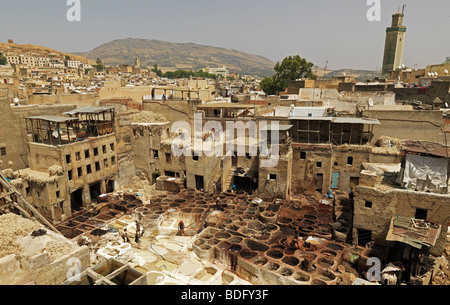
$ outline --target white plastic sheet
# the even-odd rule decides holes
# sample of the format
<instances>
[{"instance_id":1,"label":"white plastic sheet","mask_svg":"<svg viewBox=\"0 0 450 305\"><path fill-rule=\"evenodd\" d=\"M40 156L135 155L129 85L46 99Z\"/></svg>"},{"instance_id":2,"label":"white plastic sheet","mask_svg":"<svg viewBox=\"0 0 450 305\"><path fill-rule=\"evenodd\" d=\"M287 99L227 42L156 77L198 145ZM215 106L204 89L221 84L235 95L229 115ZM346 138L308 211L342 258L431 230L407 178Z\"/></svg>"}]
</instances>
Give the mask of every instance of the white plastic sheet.
<instances>
[{"instance_id":1,"label":"white plastic sheet","mask_svg":"<svg viewBox=\"0 0 450 305\"><path fill-rule=\"evenodd\" d=\"M444 192L447 188L447 179L448 159L444 158L437 158L422 156L407 154L406 157L405 169L404 169L402 182L404 187L412 189L416 189L421 191Z\"/></svg>"}]
</instances>

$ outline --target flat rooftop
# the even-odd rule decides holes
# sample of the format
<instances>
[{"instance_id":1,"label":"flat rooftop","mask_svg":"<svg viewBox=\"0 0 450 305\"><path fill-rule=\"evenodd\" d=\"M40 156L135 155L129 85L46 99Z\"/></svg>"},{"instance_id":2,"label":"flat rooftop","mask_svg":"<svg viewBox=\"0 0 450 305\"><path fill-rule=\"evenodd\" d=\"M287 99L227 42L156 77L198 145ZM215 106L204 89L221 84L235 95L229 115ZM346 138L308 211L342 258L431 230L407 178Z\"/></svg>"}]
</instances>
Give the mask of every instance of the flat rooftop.
<instances>
[{"instance_id":1,"label":"flat rooftop","mask_svg":"<svg viewBox=\"0 0 450 305\"><path fill-rule=\"evenodd\" d=\"M85 114L100 113L113 110L115 109L114 107L102 106L86 106L88 107L84 107L80 108L65 112L63 114L71 115L78 114Z\"/></svg>"},{"instance_id":2,"label":"flat rooftop","mask_svg":"<svg viewBox=\"0 0 450 305\"><path fill-rule=\"evenodd\" d=\"M248 104L227 103L207 103L209 104L198 105L197 108L207 108L211 109L216 108L229 108L234 109L232 108L241 109L249 109L257 107L257 108L261 106Z\"/></svg>"},{"instance_id":3,"label":"flat rooftop","mask_svg":"<svg viewBox=\"0 0 450 305\"><path fill-rule=\"evenodd\" d=\"M293 116L295 117L291 117L287 118L290 120L294 120L319 121L329 121L333 123L338 123L343 124L347 123L352 124L360 124L377 125L381 125L381 123L376 119L359 118L351 117L307 117Z\"/></svg>"}]
</instances>

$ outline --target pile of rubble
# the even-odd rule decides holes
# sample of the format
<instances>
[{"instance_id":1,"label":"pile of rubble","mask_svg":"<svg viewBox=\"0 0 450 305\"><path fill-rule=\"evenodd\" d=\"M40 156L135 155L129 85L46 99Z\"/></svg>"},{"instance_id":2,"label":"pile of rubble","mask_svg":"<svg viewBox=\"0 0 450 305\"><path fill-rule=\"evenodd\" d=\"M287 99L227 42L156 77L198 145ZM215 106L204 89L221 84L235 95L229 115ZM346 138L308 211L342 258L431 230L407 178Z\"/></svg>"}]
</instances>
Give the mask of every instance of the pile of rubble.
<instances>
[{"instance_id":1,"label":"pile of rubble","mask_svg":"<svg viewBox=\"0 0 450 305\"><path fill-rule=\"evenodd\" d=\"M440 267L435 274L432 281L432 285L450 285L450 265L448 261L449 261L450 257L450 245L447 245L446 250L445 248L444 254L441 258L440 257L441 261Z\"/></svg>"},{"instance_id":2,"label":"pile of rubble","mask_svg":"<svg viewBox=\"0 0 450 305\"><path fill-rule=\"evenodd\" d=\"M24 251L24 247L19 243L17 241L18 238L26 236L36 230L40 229L41 225L37 222L32 221L11 213L0 215L0 258L12 254L21 255Z\"/></svg>"}]
</instances>

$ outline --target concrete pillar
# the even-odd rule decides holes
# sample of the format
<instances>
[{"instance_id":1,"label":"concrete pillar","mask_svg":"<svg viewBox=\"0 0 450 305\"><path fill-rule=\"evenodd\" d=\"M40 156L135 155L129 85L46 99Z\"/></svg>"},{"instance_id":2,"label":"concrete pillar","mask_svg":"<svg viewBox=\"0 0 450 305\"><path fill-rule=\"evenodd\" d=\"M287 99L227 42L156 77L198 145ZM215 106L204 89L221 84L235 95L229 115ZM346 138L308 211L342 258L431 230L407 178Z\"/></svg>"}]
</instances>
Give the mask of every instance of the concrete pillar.
<instances>
[{"instance_id":1,"label":"concrete pillar","mask_svg":"<svg viewBox=\"0 0 450 305\"><path fill-rule=\"evenodd\" d=\"M106 192L106 182L107 181L103 180L101 182L100 190L102 194L105 194Z\"/></svg>"},{"instance_id":2,"label":"concrete pillar","mask_svg":"<svg viewBox=\"0 0 450 305\"><path fill-rule=\"evenodd\" d=\"M91 204L91 199L89 186L88 184L84 184L83 187L82 195L83 205L86 207Z\"/></svg>"}]
</instances>

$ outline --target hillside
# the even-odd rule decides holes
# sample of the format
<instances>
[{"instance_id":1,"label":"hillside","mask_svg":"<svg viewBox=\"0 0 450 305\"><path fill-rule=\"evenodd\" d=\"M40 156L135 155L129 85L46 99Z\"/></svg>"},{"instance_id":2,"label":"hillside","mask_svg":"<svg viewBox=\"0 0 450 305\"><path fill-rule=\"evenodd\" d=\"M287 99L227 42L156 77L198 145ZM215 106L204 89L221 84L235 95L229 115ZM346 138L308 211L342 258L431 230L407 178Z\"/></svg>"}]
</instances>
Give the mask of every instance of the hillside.
<instances>
[{"instance_id":1,"label":"hillside","mask_svg":"<svg viewBox=\"0 0 450 305\"><path fill-rule=\"evenodd\" d=\"M198 71L197 70L208 67L217 67L226 66L230 73L234 73L265 76L273 74L274 63L268 59L261 56L249 54L234 50L200 45L192 43L175 43L156 40L128 38L111 41L88 52L75 54L83 56L92 60L99 58L107 65L133 64L135 57L139 57L142 66L151 67L156 63L163 71L181 69Z\"/></svg>"},{"instance_id":2,"label":"hillside","mask_svg":"<svg viewBox=\"0 0 450 305\"><path fill-rule=\"evenodd\" d=\"M73 60L77 60L95 65L95 61L90 60L84 57L79 55L66 53L48 48L46 47L29 44L25 44L21 45L14 43L0 43L0 53L7 54L13 54L17 55L26 54L32 54L37 57L41 56L44 57L53 56L56 58L60 58L64 59L67 55Z\"/></svg>"}]
</instances>

